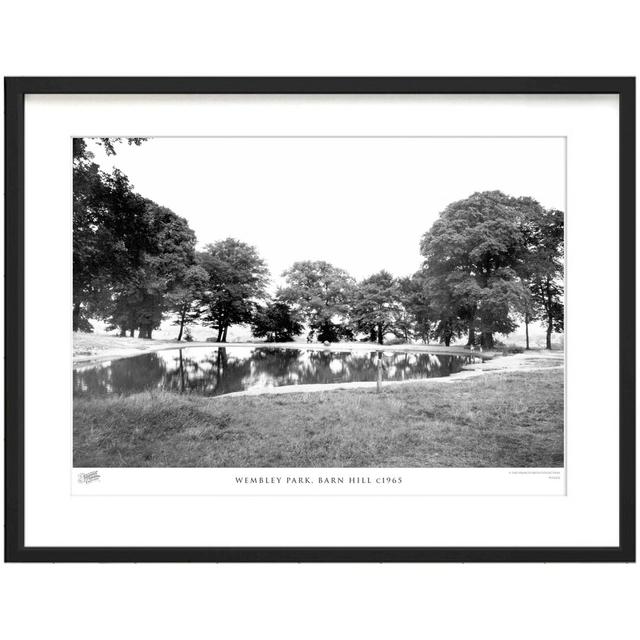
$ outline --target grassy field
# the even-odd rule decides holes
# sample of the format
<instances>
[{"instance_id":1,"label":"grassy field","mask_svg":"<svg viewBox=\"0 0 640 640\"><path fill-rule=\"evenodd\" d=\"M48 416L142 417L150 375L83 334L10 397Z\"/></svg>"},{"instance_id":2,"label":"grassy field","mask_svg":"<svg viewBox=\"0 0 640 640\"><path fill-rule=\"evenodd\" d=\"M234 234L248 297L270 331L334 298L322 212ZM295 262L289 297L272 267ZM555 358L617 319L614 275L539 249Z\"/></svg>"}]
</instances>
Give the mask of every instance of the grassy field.
<instances>
[{"instance_id":1,"label":"grassy field","mask_svg":"<svg viewBox=\"0 0 640 640\"><path fill-rule=\"evenodd\" d=\"M153 341L137 338L114 336L116 335L101 335L78 332L74 332L73 337L73 356L85 356L93 354L98 354L103 351L124 350L140 350L141 352L160 345L173 343L176 341L160 340L153 340Z\"/></svg>"},{"instance_id":2,"label":"grassy field","mask_svg":"<svg viewBox=\"0 0 640 640\"><path fill-rule=\"evenodd\" d=\"M368 389L341 390L316 393L208 398L159 392L100 399L74 400L74 465L78 467L498 467L555 467L563 465L563 369L540 371L496 373L445 385L416 383L388 387L379 395Z\"/></svg>"}]
</instances>

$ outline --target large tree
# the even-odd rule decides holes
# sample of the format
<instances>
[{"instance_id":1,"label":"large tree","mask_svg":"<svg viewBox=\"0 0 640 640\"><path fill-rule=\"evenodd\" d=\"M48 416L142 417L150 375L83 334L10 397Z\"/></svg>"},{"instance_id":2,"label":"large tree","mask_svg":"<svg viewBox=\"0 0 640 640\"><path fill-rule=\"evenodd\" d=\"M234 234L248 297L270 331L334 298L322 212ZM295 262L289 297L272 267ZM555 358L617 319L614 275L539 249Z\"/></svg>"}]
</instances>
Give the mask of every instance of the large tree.
<instances>
[{"instance_id":1,"label":"large tree","mask_svg":"<svg viewBox=\"0 0 640 640\"><path fill-rule=\"evenodd\" d=\"M309 326L309 340L316 336L321 341L336 341L343 337L350 337L352 333L349 324L349 314L354 292L355 281L347 272L324 261L301 261L294 264L282 274L286 281L286 285L279 293L279 298L290 305Z\"/></svg>"},{"instance_id":2,"label":"large tree","mask_svg":"<svg viewBox=\"0 0 640 640\"><path fill-rule=\"evenodd\" d=\"M200 302L206 290L208 281L208 274L201 266L194 264L186 268L186 269L174 288L168 296L169 309L176 314L173 324L179 327L177 341L181 341L185 327L196 322L202 314Z\"/></svg>"},{"instance_id":3,"label":"large tree","mask_svg":"<svg viewBox=\"0 0 640 640\"><path fill-rule=\"evenodd\" d=\"M126 176L116 169L110 175L101 170L87 144L87 139L75 138L73 142L73 330L92 331L88 319L89 315L97 315L109 304L112 286L126 282L132 268L138 268L140 255L147 247L148 238L146 232L146 204L143 198L134 193ZM114 155L117 139L96 139L98 144L103 146L107 154ZM140 144L143 139L130 137L129 144Z\"/></svg>"},{"instance_id":4,"label":"large tree","mask_svg":"<svg viewBox=\"0 0 640 640\"><path fill-rule=\"evenodd\" d=\"M401 308L396 321L396 335L400 335L406 342L412 338L421 340L428 345L433 336L434 324L434 311L430 303L427 293L424 275L420 270L410 277L399 278L398 283L401 304Z\"/></svg>"},{"instance_id":5,"label":"large tree","mask_svg":"<svg viewBox=\"0 0 640 640\"><path fill-rule=\"evenodd\" d=\"M526 315L525 321L539 317L546 323L546 348L551 350L551 337L553 332L560 332L564 330L564 288L563 284L564 272L564 213L556 209L547 210L539 206L530 208L523 222L527 253L521 268L521 276L528 286L528 294L525 300L524 311Z\"/></svg>"},{"instance_id":6,"label":"large tree","mask_svg":"<svg viewBox=\"0 0 640 640\"><path fill-rule=\"evenodd\" d=\"M144 249L138 251L136 262L131 264L127 278L113 287L113 311L110 316L111 324L120 328L121 334L125 336L127 329L132 336L135 330L139 330L139 337L151 339L153 330L159 327L164 311L173 310L173 300L171 296L182 288L188 273L195 261L195 233L190 229L186 220L178 216L169 209L146 200L146 229Z\"/></svg>"},{"instance_id":7,"label":"large tree","mask_svg":"<svg viewBox=\"0 0 640 640\"><path fill-rule=\"evenodd\" d=\"M475 193L469 198L449 204L423 238L421 244L421 252L425 259L424 270L427 289L435 307L441 311L438 328L446 344L463 326L468 332L468 344L474 345L479 334L481 346L491 348L494 343L494 333L510 333L517 326L513 312L523 295L525 286L518 276L518 269L525 256L526 250L521 222L523 216L521 204L514 198L497 191Z\"/></svg>"},{"instance_id":8,"label":"large tree","mask_svg":"<svg viewBox=\"0 0 640 640\"><path fill-rule=\"evenodd\" d=\"M359 282L356 288L351 312L353 320L358 331L366 333L379 344L383 344L385 334L395 330L402 310L399 284L389 272L383 270Z\"/></svg>"},{"instance_id":9,"label":"large tree","mask_svg":"<svg viewBox=\"0 0 640 640\"><path fill-rule=\"evenodd\" d=\"M276 300L258 308L255 313L252 325L252 331L254 336L260 338L264 337L269 342L288 342L292 340L303 332L304 328L289 305L283 302Z\"/></svg>"},{"instance_id":10,"label":"large tree","mask_svg":"<svg viewBox=\"0 0 640 640\"><path fill-rule=\"evenodd\" d=\"M228 238L212 244L206 245L203 252L197 254L198 264L208 273L208 281L202 299L206 312L203 319L218 331L217 342L226 341L228 328L234 324L245 324L251 322L258 302L266 297L266 289L269 279L268 268L254 247L233 238Z\"/></svg>"}]
</instances>

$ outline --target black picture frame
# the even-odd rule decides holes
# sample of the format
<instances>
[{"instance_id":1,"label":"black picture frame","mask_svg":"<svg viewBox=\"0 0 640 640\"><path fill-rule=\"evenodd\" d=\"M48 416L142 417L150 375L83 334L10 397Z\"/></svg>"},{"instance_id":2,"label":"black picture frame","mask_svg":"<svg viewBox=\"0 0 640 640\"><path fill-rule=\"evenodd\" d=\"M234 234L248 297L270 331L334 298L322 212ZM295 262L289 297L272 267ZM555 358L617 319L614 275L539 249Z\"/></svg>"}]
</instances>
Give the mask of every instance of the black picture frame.
<instances>
[{"instance_id":1,"label":"black picture frame","mask_svg":"<svg viewBox=\"0 0 640 640\"><path fill-rule=\"evenodd\" d=\"M12 562L635 562L635 77L199 77L14 77L5 79L5 451L5 561ZM27 94L570 94L615 94L619 96L620 280L620 348L619 491L619 545L610 547L211 547L26 547L24 539L24 239L24 99Z\"/></svg>"}]
</instances>

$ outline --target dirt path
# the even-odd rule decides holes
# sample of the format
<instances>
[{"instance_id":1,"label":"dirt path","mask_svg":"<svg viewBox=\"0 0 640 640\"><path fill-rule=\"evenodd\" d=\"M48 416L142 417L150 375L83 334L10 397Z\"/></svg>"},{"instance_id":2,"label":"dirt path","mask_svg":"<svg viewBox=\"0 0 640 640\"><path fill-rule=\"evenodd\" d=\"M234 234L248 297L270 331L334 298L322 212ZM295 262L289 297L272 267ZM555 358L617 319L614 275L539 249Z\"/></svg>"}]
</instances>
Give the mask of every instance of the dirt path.
<instances>
[{"instance_id":1,"label":"dirt path","mask_svg":"<svg viewBox=\"0 0 640 640\"><path fill-rule=\"evenodd\" d=\"M532 351L506 356L501 355L477 364L465 366L463 370L482 371L486 372L510 370L528 370L544 368L556 368L564 366L564 352L560 351L532 350Z\"/></svg>"}]
</instances>

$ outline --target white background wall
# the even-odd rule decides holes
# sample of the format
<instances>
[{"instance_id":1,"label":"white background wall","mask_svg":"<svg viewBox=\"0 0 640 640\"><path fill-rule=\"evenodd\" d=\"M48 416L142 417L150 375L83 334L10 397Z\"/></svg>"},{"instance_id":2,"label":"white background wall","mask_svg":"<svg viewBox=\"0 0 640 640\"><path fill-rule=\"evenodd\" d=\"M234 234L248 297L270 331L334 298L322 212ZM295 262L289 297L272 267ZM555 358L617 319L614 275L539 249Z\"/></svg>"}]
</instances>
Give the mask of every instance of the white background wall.
<instances>
[{"instance_id":1,"label":"white background wall","mask_svg":"<svg viewBox=\"0 0 640 640\"><path fill-rule=\"evenodd\" d=\"M545 0L524 5L507 1L395 2L329 0L313 4L296 1L184 2L36 2L24 0L1 8L0 58L3 75L634 75L640 71L637 23L632 1L563 2ZM0 624L9 638L255 638L418 638L573 638L632 637L639 626L637 603L640 592L640 571L636 565L390 565L308 566L110 565L3 565L0 569Z\"/></svg>"}]
</instances>

